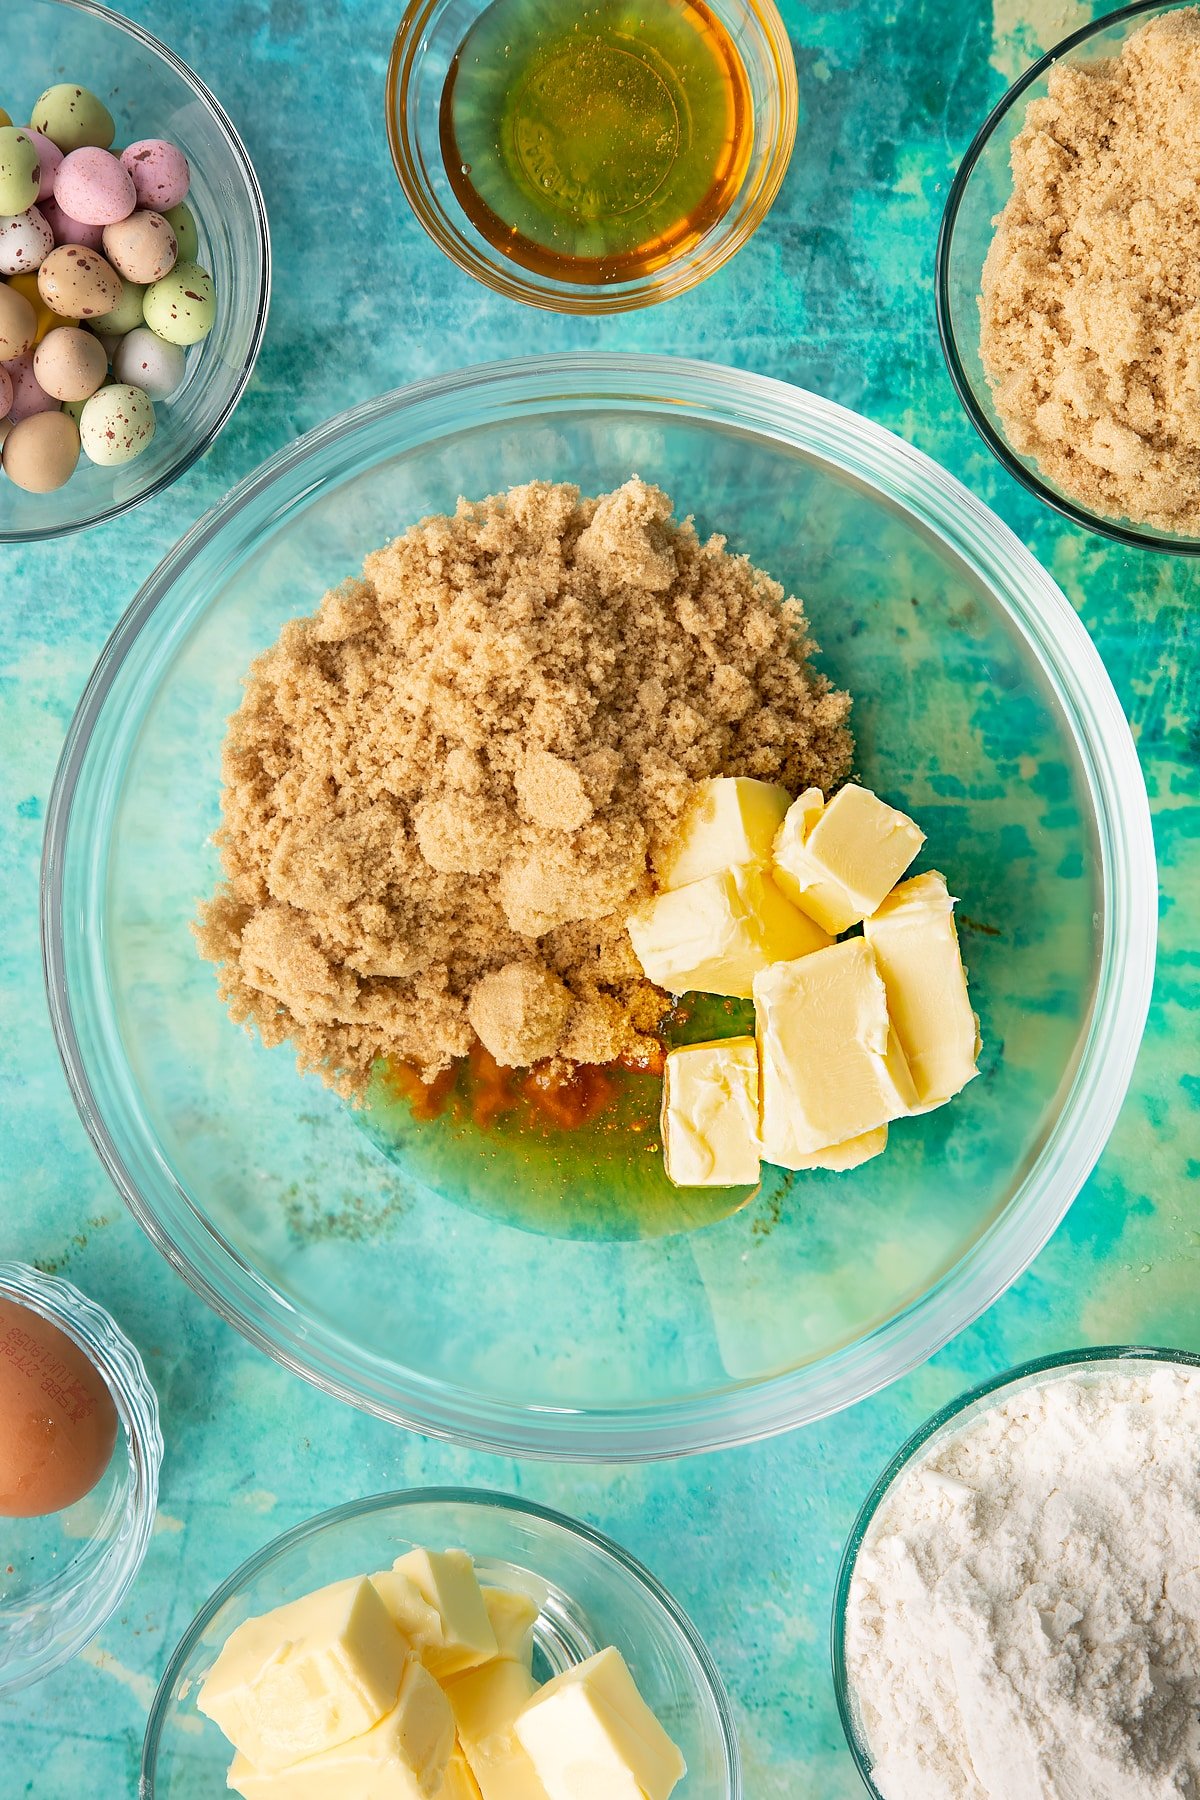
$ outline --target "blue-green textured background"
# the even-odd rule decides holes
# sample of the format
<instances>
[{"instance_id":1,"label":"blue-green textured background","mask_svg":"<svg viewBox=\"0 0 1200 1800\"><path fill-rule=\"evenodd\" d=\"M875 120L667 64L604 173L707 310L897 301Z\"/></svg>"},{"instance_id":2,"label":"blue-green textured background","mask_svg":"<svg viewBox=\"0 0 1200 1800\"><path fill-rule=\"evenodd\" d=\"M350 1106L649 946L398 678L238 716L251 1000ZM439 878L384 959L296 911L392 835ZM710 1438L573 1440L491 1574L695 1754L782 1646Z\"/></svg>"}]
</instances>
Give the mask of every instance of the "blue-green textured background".
<instances>
[{"instance_id":1,"label":"blue-green textured background","mask_svg":"<svg viewBox=\"0 0 1200 1800\"><path fill-rule=\"evenodd\" d=\"M692 1611L733 1692L751 1800L851 1800L860 1790L837 1726L828 1671L828 1616L838 1553L860 1499L886 1456L924 1415L963 1386L1023 1357L1087 1341L1146 1341L1200 1349L1200 1222L1192 1205L1200 1159L1200 1016L1195 999L1200 811L1196 626L1200 565L1121 550L1044 512L993 463L964 422L942 367L933 320L933 243L949 177L982 116L1027 59L1092 15L1078 0L783 0L803 85L801 131L783 196L758 236L733 264L689 297L628 319L575 322L529 312L488 294L439 257L408 213L387 161L381 94L395 8L374 0L127 0L126 11L178 50L212 86L243 132L266 193L277 265L272 316L254 382L214 451L170 491L125 520L54 546L0 551L0 1021L0 1251L67 1274L112 1309L141 1348L162 1400L167 1447L158 1525L144 1569L123 1610L74 1664L38 1687L0 1700L0 1793L49 1800L133 1795L145 1712L168 1652L202 1597L244 1556L291 1523L355 1494L428 1481L474 1482L524 1493L593 1521L646 1561ZM93 660L136 588L175 539L253 465L334 411L418 376L507 354L590 346L671 351L740 364L815 388L900 431L972 485L1015 527L1064 588L1099 643L1134 728L1151 795L1162 884L1160 961L1148 1033L1128 1101L1102 1162L1049 1248L1001 1303L918 1374L823 1426L742 1451L649 1469L526 1466L424 1442L335 1404L251 1350L173 1278L125 1213L77 1122L55 1052L42 994L37 931L38 865L45 806L62 737Z\"/></svg>"}]
</instances>

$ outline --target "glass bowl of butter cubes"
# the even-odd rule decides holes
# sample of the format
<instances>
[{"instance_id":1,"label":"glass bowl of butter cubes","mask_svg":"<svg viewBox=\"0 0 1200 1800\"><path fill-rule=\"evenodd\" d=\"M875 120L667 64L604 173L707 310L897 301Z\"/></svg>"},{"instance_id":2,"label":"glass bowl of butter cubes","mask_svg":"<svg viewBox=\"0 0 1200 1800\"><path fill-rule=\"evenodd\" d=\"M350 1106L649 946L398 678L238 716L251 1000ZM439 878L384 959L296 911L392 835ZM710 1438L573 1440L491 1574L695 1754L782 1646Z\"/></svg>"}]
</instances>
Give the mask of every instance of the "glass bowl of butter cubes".
<instances>
[{"instance_id":1,"label":"glass bowl of butter cubes","mask_svg":"<svg viewBox=\"0 0 1200 1800\"><path fill-rule=\"evenodd\" d=\"M1066 599L1015 536L956 481L911 447L857 415L775 381L667 358L586 354L510 362L421 383L339 416L263 465L190 532L147 583L109 643L72 725L47 819L42 919L52 1017L81 1117L137 1219L201 1294L267 1351L327 1390L397 1422L501 1453L634 1461L746 1441L849 1405L930 1354L1001 1294L1054 1230L1099 1155L1127 1086L1148 1006L1157 909L1147 797L1128 727L1101 661ZM291 620L416 520L536 477L607 495L636 473L803 602L824 677L852 697L850 782L826 793L722 788L713 803L716 849L660 883L663 918L629 922L648 966L668 990L693 986L671 1018L671 1049L741 1038L706 1072L678 1058L668 1082L664 1173L658 1072L642 1075L646 1099L607 1150L604 1130L552 1140L564 1205L543 1225L521 1210L535 1183L524 1141L498 1126L469 1165L446 1114L423 1123L404 1110L382 1153L371 1115L297 1070L293 1051L232 1027L189 926L218 875L222 741L247 668ZM769 1145L734 1147L741 1184L715 1186L686 1152L706 1090L755 1108L759 1050L770 1069ZM732 982L701 967L722 932L744 961ZM797 1050L788 1017L811 1024Z\"/></svg>"},{"instance_id":2,"label":"glass bowl of butter cubes","mask_svg":"<svg viewBox=\"0 0 1200 1800\"><path fill-rule=\"evenodd\" d=\"M381 1495L332 1510L287 1532L235 1572L202 1607L172 1656L151 1710L143 1746L141 1800L215 1800L229 1790L248 1800L596 1800L741 1800L743 1790L736 1736L721 1679L689 1620L649 1573L613 1543L584 1525L530 1503L486 1492L428 1489Z\"/></svg>"}]
</instances>

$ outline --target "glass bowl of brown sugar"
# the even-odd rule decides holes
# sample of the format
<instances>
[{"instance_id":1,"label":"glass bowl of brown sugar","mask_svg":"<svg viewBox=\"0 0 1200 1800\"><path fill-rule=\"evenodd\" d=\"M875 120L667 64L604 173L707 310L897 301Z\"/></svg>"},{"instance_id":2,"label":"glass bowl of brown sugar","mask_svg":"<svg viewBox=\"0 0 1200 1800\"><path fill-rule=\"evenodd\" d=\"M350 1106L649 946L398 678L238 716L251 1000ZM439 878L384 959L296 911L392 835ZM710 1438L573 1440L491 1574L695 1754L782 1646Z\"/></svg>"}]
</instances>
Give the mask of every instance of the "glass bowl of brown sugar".
<instances>
[{"instance_id":1,"label":"glass bowl of brown sugar","mask_svg":"<svg viewBox=\"0 0 1200 1800\"><path fill-rule=\"evenodd\" d=\"M1200 554L1200 439L1190 344L1191 275L1200 252L1200 213L1193 204L1200 163L1194 120L1200 84L1200 13L1194 6L1140 0L1078 29L1028 68L989 114L964 156L948 196L937 250L936 299L941 344L954 386L975 428L1002 464L1027 488L1072 521L1129 545L1187 555Z\"/></svg>"},{"instance_id":2,"label":"glass bowl of brown sugar","mask_svg":"<svg viewBox=\"0 0 1200 1800\"><path fill-rule=\"evenodd\" d=\"M927 1357L1007 1288L1057 1225L1098 1157L1126 1090L1149 1002L1156 914L1155 864L1146 795L1129 729L1101 661L1067 600L1016 537L959 483L898 437L821 398L757 375L664 357L574 354L479 367L406 388L333 419L252 473L179 543L139 594L102 655L70 730L47 819L42 923L53 1024L81 1117L135 1216L188 1282L253 1341L324 1389L414 1429L506 1453L626 1462L745 1442L848 1406ZM546 1123L496 1108L355 1107L296 1064L295 1046L237 1028L189 927L218 880L223 740L251 661L408 526L535 478L606 495L637 474L669 495L677 509L802 599L826 674L852 697L857 773L921 820L932 866L953 870L972 999L982 1021L981 1072L952 1106L904 1120L886 1154L845 1174L765 1168L758 1191L683 1189L672 1215L661 1208L656 1075L642 1113L561 1118L544 1157Z\"/></svg>"},{"instance_id":3,"label":"glass bowl of brown sugar","mask_svg":"<svg viewBox=\"0 0 1200 1800\"><path fill-rule=\"evenodd\" d=\"M799 87L789 38L773 0L655 0L639 8L608 0L583 8L550 8L538 0L412 0L394 40L387 80L386 116L390 150L404 192L422 226L449 257L486 286L529 304L569 313L615 313L667 300L702 281L739 250L763 221L779 190L794 146Z\"/></svg>"}]
</instances>

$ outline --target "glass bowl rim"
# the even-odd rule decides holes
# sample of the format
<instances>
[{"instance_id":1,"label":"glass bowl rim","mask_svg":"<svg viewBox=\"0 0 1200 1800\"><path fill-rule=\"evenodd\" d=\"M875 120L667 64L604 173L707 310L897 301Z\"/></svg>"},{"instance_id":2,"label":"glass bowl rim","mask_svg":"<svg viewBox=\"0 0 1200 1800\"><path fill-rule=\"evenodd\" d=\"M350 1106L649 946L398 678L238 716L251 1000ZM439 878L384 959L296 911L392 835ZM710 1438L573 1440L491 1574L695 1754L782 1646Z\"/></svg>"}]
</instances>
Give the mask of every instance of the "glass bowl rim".
<instances>
[{"instance_id":1,"label":"glass bowl rim","mask_svg":"<svg viewBox=\"0 0 1200 1800\"><path fill-rule=\"evenodd\" d=\"M614 1540L588 1523L523 1497L485 1488L438 1485L392 1490L341 1503L292 1526L245 1559L201 1604L176 1644L156 1690L143 1737L139 1790L140 1800L152 1800L157 1759L166 1713L176 1676L208 1626L228 1600L288 1551L338 1524L416 1505L451 1505L506 1512L548 1524L615 1563L648 1593L685 1643L712 1700L719 1725L729 1777L728 1800L743 1800L740 1746L729 1695L711 1652L687 1612L649 1569Z\"/></svg>"},{"instance_id":2,"label":"glass bowl rim","mask_svg":"<svg viewBox=\"0 0 1200 1800\"><path fill-rule=\"evenodd\" d=\"M799 82L791 39L774 0L714 0L757 24L769 51L781 109L777 129L772 135L757 191L731 231L722 233L729 212L711 230L715 237L706 254L693 260L680 255L649 276L610 288L595 284L548 285L549 278L500 258L494 263L461 233L433 197L421 157L410 155L407 137L399 128L398 115L424 47L424 29L439 0L409 0L392 42L384 87L385 125L393 169L412 212L431 240L457 267L489 289L533 307L570 315L603 316L644 308L674 298L700 284L740 251L762 224L778 196L794 150L799 118Z\"/></svg>"},{"instance_id":3,"label":"glass bowl rim","mask_svg":"<svg viewBox=\"0 0 1200 1800\"><path fill-rule=\"evenodd\" d=\"M50 541L109 522L158 495L183 475L212 445L241 400L256 363L266 327L270 301L272 258L265 202L252 161L230 116L210 89L182 58L140 24L122 16L95 0L49 0L52 4L76 11L112 26L166 64L210 112L243 172L249 194L259 255L256 312L247 354L223 408L207 430L181 450L180 456L143 491L107 504L93 514L53 526L29 526L13 531L0 524L0 544Z\"/></svg>"},{"instance_id":4,"label":"glass bowl rim","mask_svg":"<svg viewBox=\"0 0 1200 1800\"><path fill-rule=\"evenodd\" d=\"M164 1448L157 1397L137 1348L106 1309L61 1276L49 1275L19 1260L0 1260L0 1298L15 1301L56 1325L83 1350L105 1380L127 1434L130 1469L130 1493L124 1510L132 1523L110 1564L107 1554L97 1582L68 1630L63 1628L23 1674L7 1679L0 1670L0 1693L15 1691L38 1681L72 1659L101 1628L123 1600L143 1564L153 1531Z\"/></svg>"},{"instance_id":5,"label":"glass bowl rim","mask_svg":"<svg viewBox=\"0 0 1200 1800\"><path fill-rule=\"evenodd\" d=\"M845 1632L850 1589L862 1544L878 1511L897 1479L940 1431L978 1403L1004 1391L1035 1383L1043 1375L1123 1361L1136 1361L1200 1370L1200 1354L1162 1346L1115 1344L1068 1349L1020 1362L964 1390L924 1420L897 1450L873 1484L859 1510L842 1552L836 1579L831 1621L830 1652L835 1699L846 1743L871 1800L883 1800L871 1777L872 1761L855 1719L845 1655Z\"/></svg>"},{"instance_id":6,"label":"glass bowl rim","mask_svg":"<svg viewBox=\"0 0 1200 1800\"><path fill-rule=\"evenodd\" d=\"M993 107L971 141L952 180L940 223L935 258L935 303L938 334L943 356L953 387L973 427L996 458L1025 489L1074 524L1126 545L1163 554L1200 556L1200 535L1172 537L1149 529L1143 530L1094 512L1055 489L1034 470L1026 466L992 422L980 404L962 358L953 321L950 294L950 257L957 221L971 176L996 131L1021 97L1047 70L1104 31L1142 15L1178 10L1191 0L1135 0L1131 3L1084 24L1037 58L1016 80Z\"/></svg>"},{"instance_id":7,"label":"glass bowl rim","mask_svg":"<svg viewBox=\"0 0 1200 1800\"><path fill-rule=\"evenodd\" d=\"M1032 1260L1058 1224L1101 1153L1128 1085L1148 1009L1154 962L1158 888L1148 798L1129 727L1098 652L1066 598L1013 532L953 477L903 439L837 404L769 377L667 356L574 352L483 365L418 382L339 414L265 461L197 522L148 578L102 650L67 734L48 805L42 864L41 925L45 980L52 1025L76 1107L111 1178L152 1243L215 1311L285 1366L339 1397L418 1432L491 1452L568 1460L643 1461L746 1443L809 1422L865 1397L920 1363L980 1315ZM398 1374L301 1313L253 1273L190 1201L165 1224L160 1204L144 1200L98 1107L76 1033L65 973L64 858L75 796L98 718L142 627L168 595L175 576L262 493L276 487L271 517L279 518L324 480L346 475L346 462L315 481L307 465L380 417L398 419L400 445L427 443L468 419L471 399L523 417L557 395L585 408L621 398L668 417L682 412L800 449L867 483L875 494L927 527L982 580L999 584L994 599L1052 687L1087 778L1103 878L1103 925L1097 990L1064 1101L1035 1163L1008 1204L953 1267L915 1301L849 1346L778 1376L639 1408L532 1408L453 1388L407 1368ZM183 1246L179 1222L200 1229ZM1006 1251L1002 1266L995 1257L998 1233Z\"/></svg>"}]
</instances>

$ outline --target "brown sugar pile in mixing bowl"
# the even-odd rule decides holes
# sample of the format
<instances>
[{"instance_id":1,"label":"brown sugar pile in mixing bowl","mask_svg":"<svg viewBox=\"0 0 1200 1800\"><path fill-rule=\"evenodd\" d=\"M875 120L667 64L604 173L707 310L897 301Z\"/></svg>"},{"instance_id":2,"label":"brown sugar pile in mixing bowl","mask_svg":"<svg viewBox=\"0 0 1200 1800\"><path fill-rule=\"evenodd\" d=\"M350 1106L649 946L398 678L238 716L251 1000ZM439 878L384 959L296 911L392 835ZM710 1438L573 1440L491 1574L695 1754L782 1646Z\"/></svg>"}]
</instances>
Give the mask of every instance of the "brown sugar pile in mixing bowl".
<instances>
[{"instance_id":1,"label":"brown sugar pile in mixing bowl","mask_svg":"<svg viewBox=\"0 0 1200 1800\"><path fill-rule=\"evenodd\" d=\"M267 1045L292 1039L301 1063L347 1093L361 1092L378 1057L404 1060L430 1079L480 1038L500 1063L524 1066L549 1057L599 1064L646 1050L667 1000L643 978L623 923L632 900L649 891L648 859L669 837L698 778L736 773L829 790L849 769L848 698L812 672L803 607L764 574L672 518L670 499L635 479L604 497L582 500L576 487L536 483L423 522L365 560L363 577L332 590L312 617L293 620L251 669L223 751L222 883L195 927L202 953L220 966L221 990L235 1019L255 1025Z\"/></svg>"},{"instance_id":2,"label":"brown sugar pile in mixing bowl","mask_svg":"<svg viewBox=\"0 0 1200 1800\"><path fill-rule=\"evenodd\" d=\"M1000 416L1017 451L1032 456L1052 481L1091 510L1178 533L1200 533L1200 10L1194 7L1156 18L1129 37L1119 57L1088 67L1061 65L1048 77L1048 97L1034 101L1012 149L1014 191L999 219L983 272L981 354Z\"/></svg>"}]
</instances>

